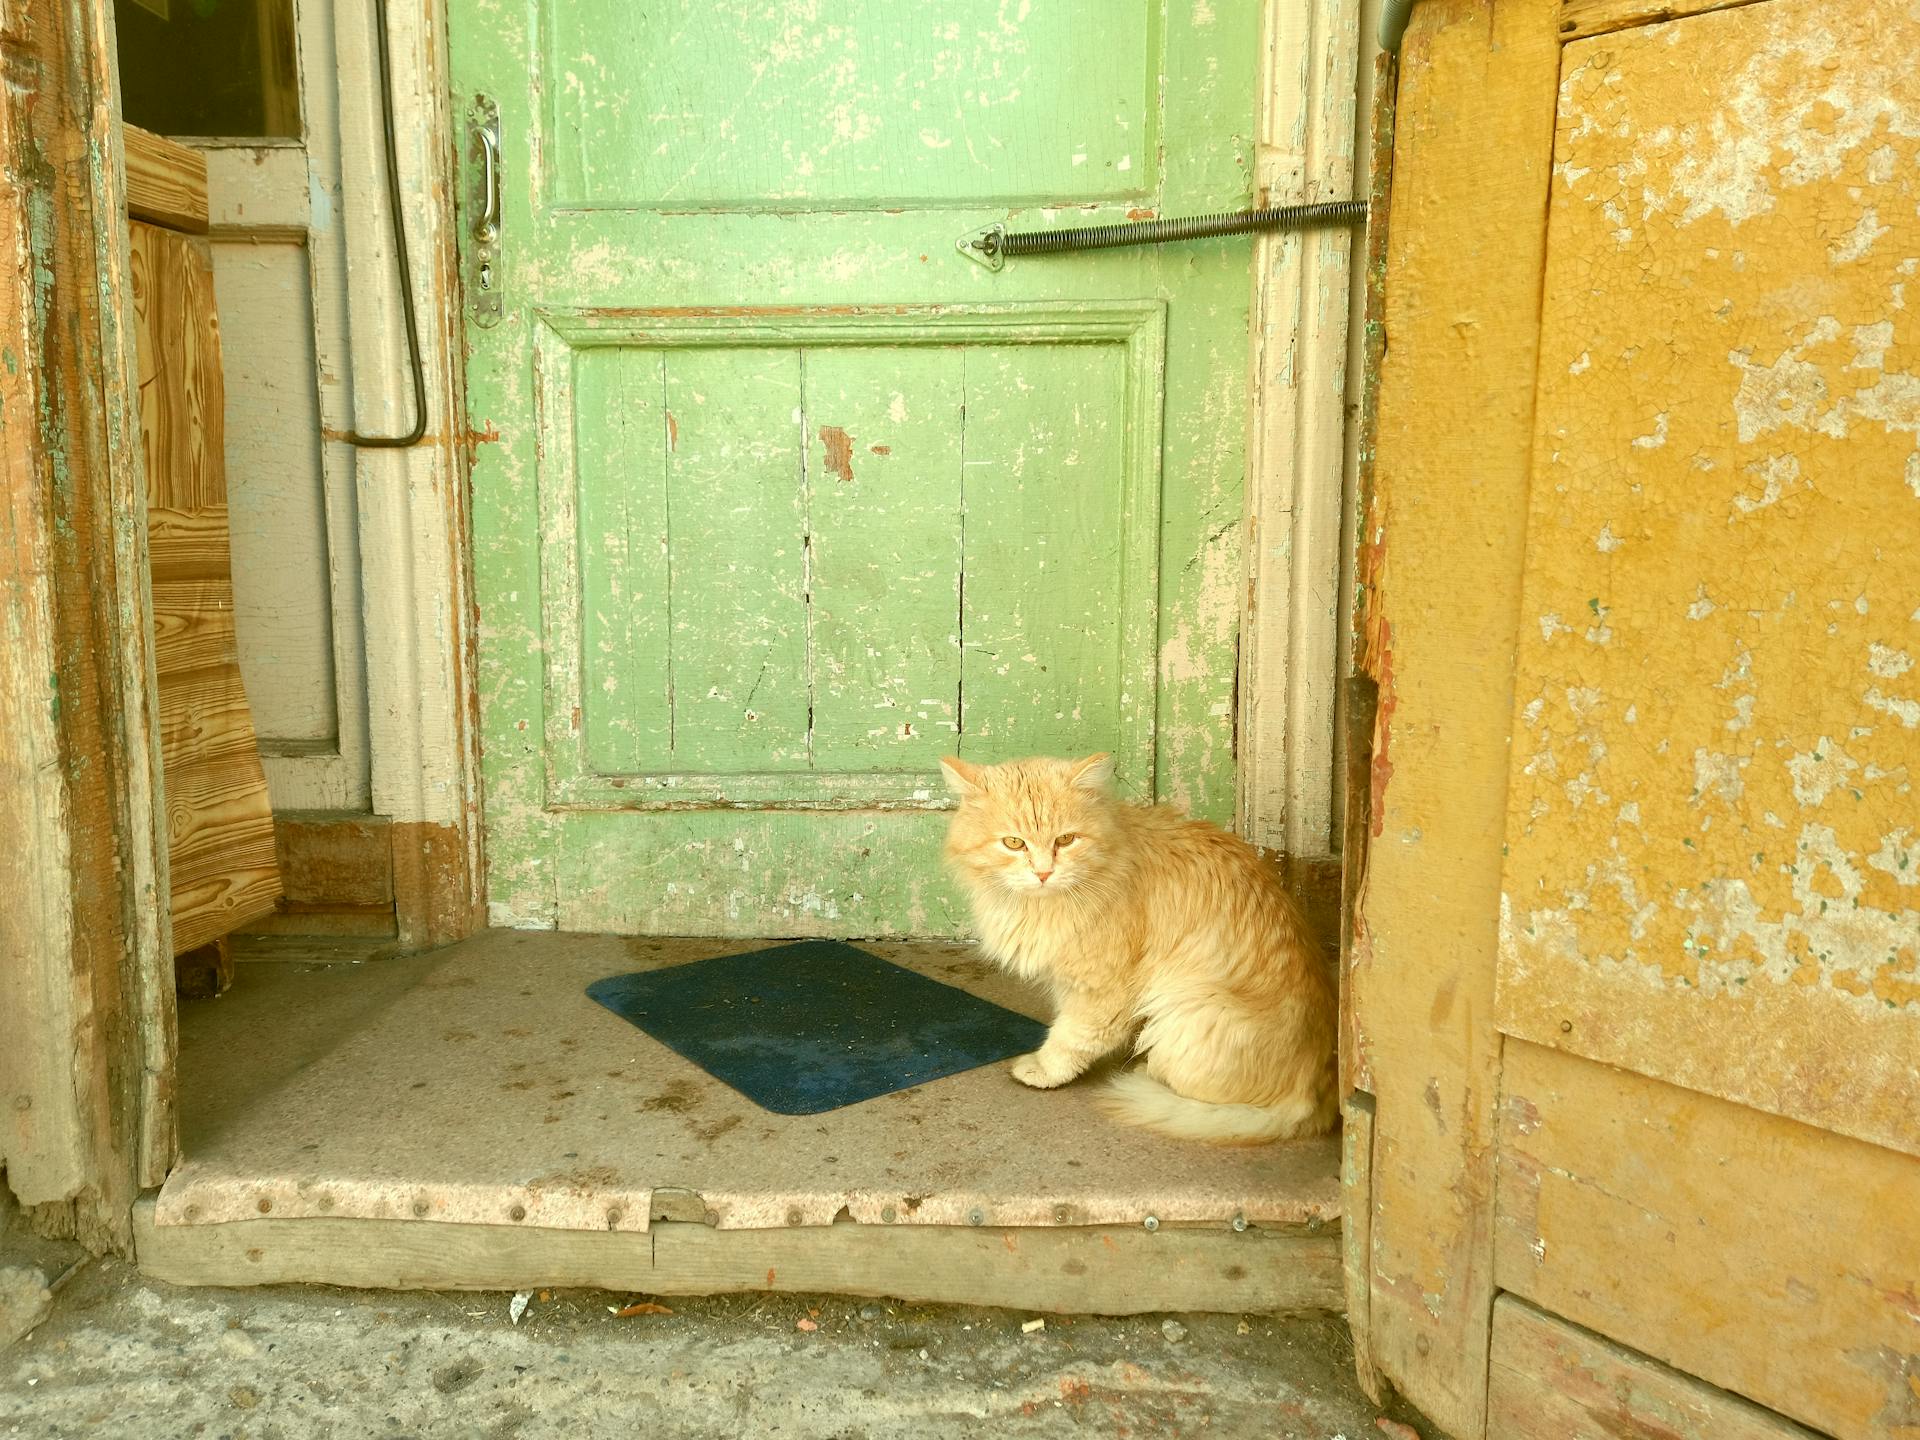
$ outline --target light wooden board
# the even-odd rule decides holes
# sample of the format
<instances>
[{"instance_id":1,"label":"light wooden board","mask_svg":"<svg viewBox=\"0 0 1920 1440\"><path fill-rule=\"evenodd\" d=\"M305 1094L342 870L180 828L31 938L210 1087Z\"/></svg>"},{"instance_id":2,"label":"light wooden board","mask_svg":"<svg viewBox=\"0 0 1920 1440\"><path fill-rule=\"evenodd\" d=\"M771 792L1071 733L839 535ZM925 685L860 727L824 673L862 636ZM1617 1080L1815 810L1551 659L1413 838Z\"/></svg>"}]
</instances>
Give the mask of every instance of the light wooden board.
<instances>
[{"instance_id":1,"label":"light wooden board","mask_svg":"<svg viewBox=\"0 0 1920 1440\"><path fill-rule=\"evenodd\" d=\"M148 527L161 742L167 800L173 942L176 953L198 948L272 908L280 889L266 785L238 665L234 632L223 457L223 391L210 262L203 243L135 221L130 236L148 510Z\"/></svg>"},{"instance_id":2,"label":"light wooden board","mask_svg":"<svg viewBox=\"0 0 1920 1440\"><path fill-rule=\"evenodd\" d=\"M1572 40L1637 26L1648 25L1754 2L1750 0L1561 0L1561 31L1563 40Z\"/></svg>"},{"instance_id":3,"label":"light wooden board","mask_svg":"<svg viewBox=\"0 0 1920 1440\"><path fill-rule=\"evenodd\" d=\"M670 1295L756 1291L834 1293L1077 1314L1129 1314L1171 1310L1265 1312L1339 1309L1339 1237L1180 1229L882 1227L858 1224L721 1232L697 1223L660 1221L644 1232L587 1232L428 1222L322 1219L242 1221L218 1225L156 1226L150 1197L135 1209L137 1259L143 1274L173 1284L235 1286L303 1282L390 1289L522 1289L537 1286L577 1286Z\"/></svg>"},{"instance_id":4,"label":"light wooden board","mask_svg":"<svg viewBox=\"0 0 1920 1440\"><path fill-rule=\"evenodd\" d=\"M1833 7L1816 0L1775 0L1566 46L1558 119L1525 579L1515 685L1496 1015L1503 1031L1920 1156L1920 841L1914 785L1920 754L1920 406L1920 311L1903 300L1920 255L1920 16L1907 7ZM1822 115L1819 157L1795 158L1813 114Z\"/></svg>"},{"instance_id":5,"label":"light wooden board","mask_svg":"<svg viewBox=\"0 0 1920 1440\"><path fill-rule=\"evenodd\" d=\"M134 126L123 126L126 172L126 209L133 218L175 230L204 235L210 226L206 157L193 149Z\"/></svg>"},{"instance_id":6,"label":"light wooden board","mask_svg":"<svg viewBox=\"0 0 1920 1440\"><path fill-rule=\"evenodd\" d=\"M1815 1440L1813 1433L1777 1414L1687 1376L1507 1295L1495 1301L1487 1435L1503 1440L1765 1440Z\"/></svg>"},{"instance_id":7,"label":"light wooden board","mask_svg":"<svg viewBox=\"0 0 1920 1440\"><path fill-rule=\"evenodd\" d=\"M1549 154L1560 53L1553 0L1504 0L1495 6L1428 0L1415 7L1400 74L1385 291L1386 353L1379 384L1374 482L1361 566L1367 593L1361 666L1378 686L1365 873L1350 956L1351 1073L1369 1076L1377 1102L1372 1160L1371 1343L1375 1362L1398 1389L1450 1434L1482 1433L1491 1288L1491 1148L1500 1040L1490 1020L1514 641L1523 546Z\"/></svg>"},{"instance_id":8,"label":"light wooden board","mask_svg":"<svg viewBox=\"0 0 1920 1440\"><path fill-rule=\"evenodd\" d=\"M1679 1369L1837 1436L1865 1440L1911 1440L1920 1417L1920 1160L1518 1041L1508 1042L1503 1073L1495 1273L1499 1286Z\"/></svg>"}]
</instances>

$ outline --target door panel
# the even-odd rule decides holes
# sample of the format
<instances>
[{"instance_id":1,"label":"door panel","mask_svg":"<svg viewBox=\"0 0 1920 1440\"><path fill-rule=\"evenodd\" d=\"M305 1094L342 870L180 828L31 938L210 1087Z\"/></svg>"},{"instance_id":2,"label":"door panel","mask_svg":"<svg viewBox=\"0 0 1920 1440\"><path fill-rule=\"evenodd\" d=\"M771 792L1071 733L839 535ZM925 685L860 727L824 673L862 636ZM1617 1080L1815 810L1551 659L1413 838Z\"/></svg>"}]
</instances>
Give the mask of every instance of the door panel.
<instances>
[{"instance_id":1,"label":"door panel","mask_svg":"<svg viewBox=\"0 0 1920 1440\"><path fill-rule=\"evenodd\" d=\"M1906 61L1920 29L1911 12L1834 11L1806 0L1774 0L1570 44L1565 50L1547 256L1529 544L1523 608L1497 1012L1504 1031L1920 1156L1920 844L1913 784L1920 767L1920 503L1920 314L1903 297L1920 262L1920 77ZM1736 100L1698 85L1701 73L1725 74Z\"/></svg>"},{"instance_id":2,"label":"door panel","mask_svg":"<svg viewBox=\"0 0 1920 1440\"><path fill-rule=\"evenodd\" d=\"M1152 0L1106 5L973 6L857 0L812 6L751 3L637 6L618 0L545 5L548 43L540 53L548 111L550 203L556 206L675 209L868 209L877 205L1084 204L1152 194L1156 182L1160 19Z\"/></svg>"},{"instance_id":3,"label":"door panel","mask_svg":"<svg viewBox=\"0 0 1920 1440\"><path fill-rule=\"evenodd\" d=\"M997 275L955 253L954 240L992 219L1040 226L1246 203L1257 15L1072 5L976 17L963 6L533 6L507 17L460 0L452 8L456 83L500 107L503 225L488 277L500 316L469 319L469 412L479 434L474 503L491 912L495 923L707 933L955 934L964 920L937 860L947 805L937 759L1113 750L1127 791L1230 818L1249 285L1243 240L1016 263Z\"/></svg>"}]
</instances>

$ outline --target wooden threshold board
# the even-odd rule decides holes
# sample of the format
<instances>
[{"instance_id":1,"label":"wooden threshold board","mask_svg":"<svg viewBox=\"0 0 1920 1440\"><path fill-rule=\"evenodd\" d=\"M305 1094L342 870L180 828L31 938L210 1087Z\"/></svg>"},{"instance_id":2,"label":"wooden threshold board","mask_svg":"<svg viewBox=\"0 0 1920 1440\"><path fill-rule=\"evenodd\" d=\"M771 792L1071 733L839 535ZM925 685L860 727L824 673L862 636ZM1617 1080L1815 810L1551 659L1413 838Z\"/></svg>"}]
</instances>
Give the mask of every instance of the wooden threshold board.
<instances>
[{"instance_id":1,"label":"wooden threshold board","mask_svg":"<svg viewBox=\"0 0 1920 1440\"><path fill-rule=\"evenodd\" d=\"M134 1211L136 1256L141 1273L165 1283L208 1287L312 1283L358 1288L485 1290L573 1287L662 1295L701 1295L746 1292L824 1293L1074 1314L1123 1315L1167 1311L1270 1313L1341 1310L1343 1302L1339 1229L1234 1232L1225 1228L879 1226L851 1223L772 1230L717 1230L696 1222L658 1222L646 1231L585 1231L427 1221L269 1218L200 1225L156 1225L151 1194Z\"/></svg>"}]
</instances>

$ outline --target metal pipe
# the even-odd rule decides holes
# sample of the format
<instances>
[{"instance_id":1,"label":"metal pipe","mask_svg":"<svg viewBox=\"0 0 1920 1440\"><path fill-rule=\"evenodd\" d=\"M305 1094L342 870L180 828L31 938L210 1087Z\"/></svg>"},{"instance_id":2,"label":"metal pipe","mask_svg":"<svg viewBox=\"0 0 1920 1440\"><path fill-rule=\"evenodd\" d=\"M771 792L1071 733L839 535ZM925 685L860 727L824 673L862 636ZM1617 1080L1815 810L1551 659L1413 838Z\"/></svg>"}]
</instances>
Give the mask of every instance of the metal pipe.
<instances>
[{"instance_id":1,"label":"metal pipe","mask_svg":"<svg viewBox=\"0 0 1920 1440\"><path fill-rule=\"evenodd\" d=\"M1251 211L1219 213L1195 217L1065 228L1053 231L1008 233L996 225L972 239L973 246L992 262L1005 258L1164 243L1263 231L1286 231L1318 226L1360 225L1366 222L1369 207L1366 201L1341 201L1267 207Z\"/></svg>"}]
</instances>

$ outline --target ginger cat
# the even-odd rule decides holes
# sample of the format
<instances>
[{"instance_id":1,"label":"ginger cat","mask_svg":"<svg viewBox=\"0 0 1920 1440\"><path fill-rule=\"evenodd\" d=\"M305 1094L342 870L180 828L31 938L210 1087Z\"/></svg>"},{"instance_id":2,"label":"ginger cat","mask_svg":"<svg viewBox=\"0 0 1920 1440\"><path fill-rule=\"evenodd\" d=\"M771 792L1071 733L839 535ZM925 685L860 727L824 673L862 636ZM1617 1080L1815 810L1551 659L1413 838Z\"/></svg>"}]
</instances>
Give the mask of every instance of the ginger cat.
<instances>
[{"instance_id":1,"label":"ginger cat","mask_svg":"<svg viewBox=\"0 0 1920 1440\"><path fill-rule=\"evenodd\" d=\"M1080 760L1030 759L989 766L943 759L947 783L961 801L946 842L947 861L968 894L983 948L1003 968L1051 988L1058 1009L1042 1048L1012 1062L1013 1078L1038 1089L1062 1086L1131 1041L1146 1065L1118 1074L1099 1102L1114 1117L1176 1138L1250 1145L1329 1131L1336 1118L1334 1038L1337 1007L1332 978L1288 895L1249 843L1170 808L1130 806L1111 794L1112 759L1097 755Z\"/></svg>"}]
</instances>

